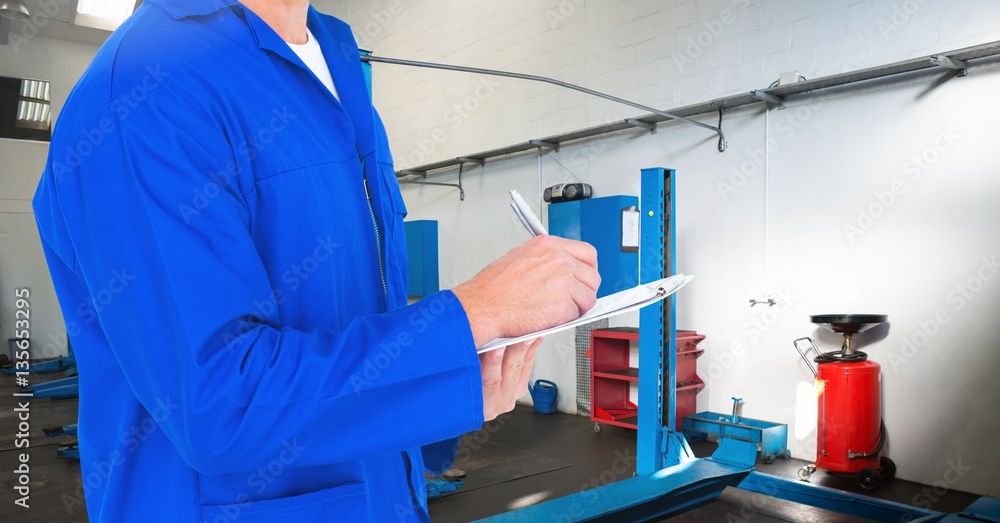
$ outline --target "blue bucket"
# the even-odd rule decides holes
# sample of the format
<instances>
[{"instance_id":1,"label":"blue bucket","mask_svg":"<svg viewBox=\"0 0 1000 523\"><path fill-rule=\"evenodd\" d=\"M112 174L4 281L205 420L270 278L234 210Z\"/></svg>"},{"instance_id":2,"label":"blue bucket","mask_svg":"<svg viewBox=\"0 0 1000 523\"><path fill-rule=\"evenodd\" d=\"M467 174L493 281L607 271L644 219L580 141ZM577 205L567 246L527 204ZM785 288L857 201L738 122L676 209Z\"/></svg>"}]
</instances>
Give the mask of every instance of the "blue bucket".
<instances>
[{"instance_id":1,"label":"blue bucket","mask_svg":"<svg viewBox=\"0 0 1000 523\"><path fill-rule=\"evenodd\" d=\"M556 410L556 399L558 392L558 387L554 382L546 380L540 379L535 382L533 387L529 382L529 391L532 397L534 408L534 412L542 414L553 414Z\"/></svg>"}]
</instances>

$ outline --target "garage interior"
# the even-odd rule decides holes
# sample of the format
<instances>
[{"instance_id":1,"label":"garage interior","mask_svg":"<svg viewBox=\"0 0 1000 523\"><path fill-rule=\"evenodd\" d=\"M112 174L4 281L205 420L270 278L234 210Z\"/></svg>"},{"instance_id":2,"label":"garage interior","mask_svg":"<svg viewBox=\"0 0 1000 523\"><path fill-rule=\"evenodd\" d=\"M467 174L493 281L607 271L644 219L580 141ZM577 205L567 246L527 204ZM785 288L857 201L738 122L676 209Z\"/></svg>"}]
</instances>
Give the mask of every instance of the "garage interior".
<instances>
[{"instance_id":1,"label":"garage interior","mask_svg":"<svg viewBox=\"0 0 1000 523\"><path fill-rule=\"evenodd\" d=\"M649 306L547 335L537 355L529 391L514 410L463 436L454 475L426 476L433 521L1000 521L1000 455L990 434L1000 433L997 313L1000 309L1000 220L997 134L1000 103L1000 6L984 0L677 0L521 0L446 2L395 0L315 0L313 7L350 23L362 52L374 104L385 123L405 207L411 301L466 281L531 234L531 226L510 210L514 190L548 233L587 242L599 251L602 297L675 275L694 275L681 289ZM101 469L81 470L76 431L78 373L68 333L87 316L63 317L43 254L31 202L49 154L49 140L32 133L0 136L0 336L8 370L0 378L0 465L4 521L87 521L84 485L101 481ZM0 80L41 89L27 98L45 105L45 120L55 124L71 90L113 28L77 15L77 2L17 1L30 15L0 17ZM31 290L30 387L17 382L19 289ZM31 449L31 509L16 507L20 443ZM19 436L18 404L32 391L30 432ZM450 407L445 397L426 416Z\"/></svg>"}]
</instances>

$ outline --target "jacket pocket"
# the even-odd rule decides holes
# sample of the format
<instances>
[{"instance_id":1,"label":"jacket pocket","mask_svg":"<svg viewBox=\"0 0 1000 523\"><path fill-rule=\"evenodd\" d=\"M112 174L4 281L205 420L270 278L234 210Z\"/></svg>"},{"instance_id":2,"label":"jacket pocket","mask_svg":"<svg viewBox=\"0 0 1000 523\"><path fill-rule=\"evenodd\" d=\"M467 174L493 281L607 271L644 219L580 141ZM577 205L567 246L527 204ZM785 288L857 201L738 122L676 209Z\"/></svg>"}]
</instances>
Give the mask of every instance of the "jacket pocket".
<instances>
[{"instance_id":1,"label":"jacket pocket","mask_svg":"<svg viewBox=\"0 0 1000 523\"><path fill-rule=\"evenodd\" d=\"M273 523L287 521L298 523L325 522L332 521L356 522L369 520L368 499L365 483L352 483L340 486L289 497L255 501L238 502L225 505L210 505L201 507L203 523L227 523L235 521L242 523Z\"/></svg>"}]
</instances>

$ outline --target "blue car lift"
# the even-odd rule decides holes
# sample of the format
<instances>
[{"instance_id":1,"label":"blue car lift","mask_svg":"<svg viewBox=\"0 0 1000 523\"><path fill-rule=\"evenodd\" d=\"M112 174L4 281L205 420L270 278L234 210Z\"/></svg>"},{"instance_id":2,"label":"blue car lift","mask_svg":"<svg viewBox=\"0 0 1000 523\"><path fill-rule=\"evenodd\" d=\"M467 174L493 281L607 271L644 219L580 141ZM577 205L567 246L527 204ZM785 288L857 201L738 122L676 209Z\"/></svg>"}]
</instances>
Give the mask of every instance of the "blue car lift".
<instances>
[{"instance_id":1,"label":"blue car lift","mask_svg":"<svg viewBox=\"0 0 1000 523\"><path fill-rule=\"evenodd\" d=\"M77 435L77 424L73 424L66 426L44 429L43 430L45 438L53 438L67 436L73 436ZM65 459L79 459L79 446L78 441L72 441L57 447L57 457Z\"/></svg>"},{"instance_id":2,"label":"blue car lift","mask_svg":"<svg viewBox=\"0 0 1000 523\"><path fill-rule=\"evenodd\" d=\"M26 371L33 374L62 372L67 376L72 376L76 374L76 362L74 353L71 344L67 344L68 352L67 356L54 359L29 365L28 369L19 369L12 367L1 371L6 375L15 375L18 371L22 372Z\"/></svg>"},{"instance_id":3,"label":"blue car lift","mask_svg":"<svg viewBox=\"0 0 1000 523\"><path fill-rule=\"evenodd\" d=\"M74 398L79 396L79 376L71 377L31 386L33 387L26 389L22 388L20 392L32 392L34 398L42 398L61 399Z\"/></svg>"},{"instance_id":4,"label":"blue car lift","mask_svg":"<svg viewBox=\"0 0 1000 523\"><path fill-rule=\"evenodd\" d=\"M948 514L761 473L754 471L757 444L723 436L711 458L696 458L683 435L673 430L676 425L675 398L676 382L676 295L640 311L639 362L639 401L636 472L634 477L481 520L491 522L643 521L685 511L714 498L730 486L862 518L888 522L1000 522L1000 499L982 497L958 514ZM675 170L661 168L642 169L640 276L642 282L654 281L675 273L676 227Z\"/></svg>"}]
</instances>

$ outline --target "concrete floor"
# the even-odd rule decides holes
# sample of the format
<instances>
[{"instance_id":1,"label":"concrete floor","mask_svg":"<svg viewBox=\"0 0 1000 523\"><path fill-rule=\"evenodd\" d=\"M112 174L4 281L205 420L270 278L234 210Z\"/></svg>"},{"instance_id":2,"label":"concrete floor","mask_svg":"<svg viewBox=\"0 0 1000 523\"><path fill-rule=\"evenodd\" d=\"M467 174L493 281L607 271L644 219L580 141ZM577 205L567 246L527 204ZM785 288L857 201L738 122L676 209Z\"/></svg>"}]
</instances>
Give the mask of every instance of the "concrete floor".
<instances>
[{"instance_id":1,"label":"concrete floor","mask_svg":"<svg viewBox=\"0 0 1000 523\"><path fill-rule=\"evenodd\" d=\"M474 441L486 441L566 462L572 466L469 491L461 491L430 502L431 515L436 523L466 522L633 476L635 463L635 431L607 426L597 434L588 418L562 414L546 416L533 413L530 408L519 406L515 411L487 424ZM41 429L76 423L77 400L32 400L31 405L31 429L30 446L31 488L30 508L26 510L14 505L13 490L15 475L8 472L0 476L0 522L87 522L82 500L79 462L56 458L56 446L74 438L44 439ZM805 522L860 521L841 515L730 488L713 501L695 509L668 519L672 521L711 522L735 520L761 522L786 521ZM13 448L17 424L13 394L16 390L13 377L0 376L0 470L13 471L21 449ZM896 480L883 485L877 493L879 497L905 503L928 499L921 493L928 487L912 482ZM960 511L979 496L950 490L929 508L945 512ZM816 483L844 490L860 492L853 479L817 472L811 480ZM758 466L762 472L792 477L806 461L793 460ZM692 446L697 455L708 455L714 448L714 443L700 442ZM33 375L33 383L63 378L61 374Z\"/></svg>"},{"instance_id":2,"label":"concrete floor","mask_svg":"<svg viewBox=\"0 0 1000 523\"><path fill-rule=\"evenodd\" d=\"M519 406L514 412L486 425L475 441L483 439L536 454L570 462L573 466L480 489L452 494L430 502L431 515L436 523L465 522L505 512L523 506L570 494L632 476L635 468L635 431L606 425L600 433L595 433L590 418L561 414L547 416L533 413L529 407ZM863 520L728 487L723 493L712 501L690 511L667 518L662 521L709 522L733 521L774 522L850 522ZM931 501L923 492L930 487L898 479L884 483L875 495L881 498L908 504ZM958 512L980 496L950 490L928 508L944 512ZM869 494L858 487L853 476L842 476L819 471L810 478L812 483L853 492ZM767 466L758 460L758 470L765 473L794 478L799 468L809 462L796 459L780 460ZM691 446L697 456L709 456L715 449L715 443L697 442Z\"/></svg>"}]
</instances>

